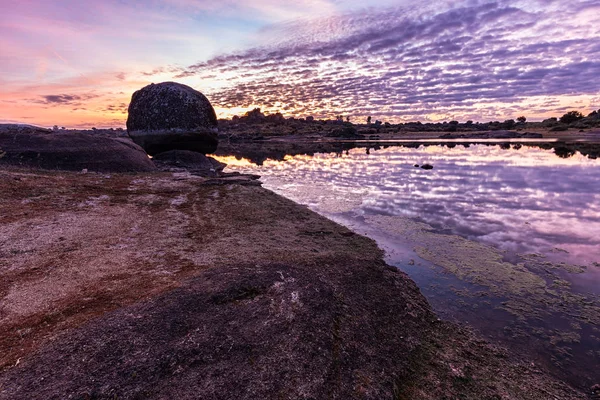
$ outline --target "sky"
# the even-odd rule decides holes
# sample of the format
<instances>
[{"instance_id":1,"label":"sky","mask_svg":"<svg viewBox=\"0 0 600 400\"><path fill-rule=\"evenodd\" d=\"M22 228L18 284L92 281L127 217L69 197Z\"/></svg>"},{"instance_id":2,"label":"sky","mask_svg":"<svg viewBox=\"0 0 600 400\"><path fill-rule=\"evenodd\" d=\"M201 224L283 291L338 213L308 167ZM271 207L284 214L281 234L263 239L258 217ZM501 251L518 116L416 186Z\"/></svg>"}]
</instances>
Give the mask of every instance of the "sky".
<instances>
[{"instance_id":1,"label":"sky","mask_svg":"<svg viewBox=\"0 0 600 400\"><path fill-rule=\"evenodd\" d=\"M526 116L531 122L578 109L585 114L600 108L600 0L436 0L427 2L379 0L297 0L293 2L269 0L222 0L218 2L201 0L72 0L0 0L0 123L22 123L73 128L124 127L132 93L148 84L173 80L190 86L207 95L220 118L230 118L259 106L266 113L282 112L285 116L327 118L342 115L361 123L368 117L390 122L468 120L485 122Z\"/></svg>"}]
</instances>

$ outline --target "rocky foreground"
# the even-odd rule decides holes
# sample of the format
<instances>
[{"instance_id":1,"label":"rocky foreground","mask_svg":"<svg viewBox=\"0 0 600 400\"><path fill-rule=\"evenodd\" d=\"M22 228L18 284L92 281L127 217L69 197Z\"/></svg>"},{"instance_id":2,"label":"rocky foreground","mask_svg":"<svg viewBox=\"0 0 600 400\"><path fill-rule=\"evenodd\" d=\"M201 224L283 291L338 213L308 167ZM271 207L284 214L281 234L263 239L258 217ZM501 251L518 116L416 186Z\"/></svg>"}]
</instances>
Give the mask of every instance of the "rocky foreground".
<instances>
[{"instance_id":1,"label":"rocky foreground","mask_svg":"<svg viewBox=\"0 0 600 400\"><path fill-rule=\"evenodd\" d=\"M438 320L413 282L403 273L385 264L375 243L261 187L219 179L203 178L183 172L142 172L134 174L35 171L6 167L0 174L0 399L349 399L586 399L586 395L551 377L527 361L510 359L508 353L477 339L472 333Z\"/></svg>"}]
</instances>

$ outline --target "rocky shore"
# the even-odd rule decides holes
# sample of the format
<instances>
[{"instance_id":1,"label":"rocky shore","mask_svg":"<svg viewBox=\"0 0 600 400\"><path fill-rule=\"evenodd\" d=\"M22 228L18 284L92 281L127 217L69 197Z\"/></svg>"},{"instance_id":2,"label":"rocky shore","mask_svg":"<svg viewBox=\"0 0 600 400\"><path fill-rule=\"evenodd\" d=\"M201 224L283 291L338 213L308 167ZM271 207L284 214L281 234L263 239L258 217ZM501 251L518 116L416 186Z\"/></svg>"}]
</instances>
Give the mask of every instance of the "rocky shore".
<instances>
[{"instance_id":1,"label":"rocky shore","mask_svg":"<svg viewBox=\"0 0 600 400\"><path fill-rule=\"evenodd\" d=\"M0 342L0 399L26 399L255 398L536 399L581 399L586 395L551 377L527 361L510 359L507 352L477 339L472 333L437 319L413 282L404 274L386 265L375 243L257 185L220 182L186 173L158 172L126 174L51 172L6 168L0 172L0 295L0 330L4 333Z\"/></svg>"},{"instance_id":2,"label":"rocky shore","mask_svg":"<svg viewBox=\"0 0 600 400\"><path fill-rule=\"evenodd\" d=\"M529 361L478 338L474 332L439 319L409 276L386 264L376 243L260 186L259 177L228 173L223 165L205 153L246 157L255 161L321 151L343 151L353 147L386 146L382 139L396 140L388 125L358 129L347 123L323 124L318 121L283 121L278 116L262 119L259 112L217 127L213 108L205 97L187 86L169 82L145 87L133 95L128 122L129 133L119 130L82 132L17 125L0 125L0 382L0 399L406 399L580 399L597 395L600 388L573 388ZM420 137L439 138L441 132L419 133Z\"/></svg>"}]
</instances>

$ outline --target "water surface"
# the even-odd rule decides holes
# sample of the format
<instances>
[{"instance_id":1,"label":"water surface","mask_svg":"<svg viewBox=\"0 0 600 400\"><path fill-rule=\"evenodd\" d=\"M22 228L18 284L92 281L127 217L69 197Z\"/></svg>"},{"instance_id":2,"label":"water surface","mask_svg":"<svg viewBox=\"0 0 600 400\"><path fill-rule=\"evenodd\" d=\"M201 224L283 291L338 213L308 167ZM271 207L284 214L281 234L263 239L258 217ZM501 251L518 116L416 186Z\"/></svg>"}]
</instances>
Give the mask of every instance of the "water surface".
<instances>
[{"instance_id":1,"label":"water surface","mask_svg":"<svg viewBox=\"0 0 600 400\"><path fill-rule=\"evenodd\" d=\"M244 159L221 157L231 170L261 174L265 187L303 204L324 215L376 240L386 250L388 262L408 273L417 283L436 311L445 318L468 323L483 334L506 343L578 384L587 385L600 378L596 368L600 365L600 224L600 161L573 152L561 153L532 146L513 145L435 145L357 149L341 153L289 156L283 161L266 161L259 167ZM433 165L432 171L418 168L424 164Z\"/></svg>"}]
</instances>

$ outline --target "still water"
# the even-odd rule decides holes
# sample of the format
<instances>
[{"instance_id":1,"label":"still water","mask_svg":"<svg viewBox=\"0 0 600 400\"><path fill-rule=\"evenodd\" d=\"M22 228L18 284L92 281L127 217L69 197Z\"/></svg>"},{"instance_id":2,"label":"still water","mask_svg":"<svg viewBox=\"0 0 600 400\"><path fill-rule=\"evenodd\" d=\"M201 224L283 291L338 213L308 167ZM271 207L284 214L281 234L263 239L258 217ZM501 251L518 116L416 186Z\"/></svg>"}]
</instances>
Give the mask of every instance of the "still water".
<instances>
[{"instance_id":1,"label":"still water","mask_svg":"<svg viewBox=\"0 0 600 400\"><path fill-rule=\"evenodd\" d=\"M265 187L376 240L387 252L387 261L410 275L439 315L456 322L468 324L485 336L501 342L546 366L562 377L583 386L600 381L600 174L600 161L577 153L559 158L554 151L531 146L474 144L462 146L426 145L415 147L361 148L339 153L287 156L284 161L266 161L260 167L244 159L220 157L228 166L227 170L260 174ZM431 171L419 167L425 164L433 165Z\"/></svg>"}]
</instances>

